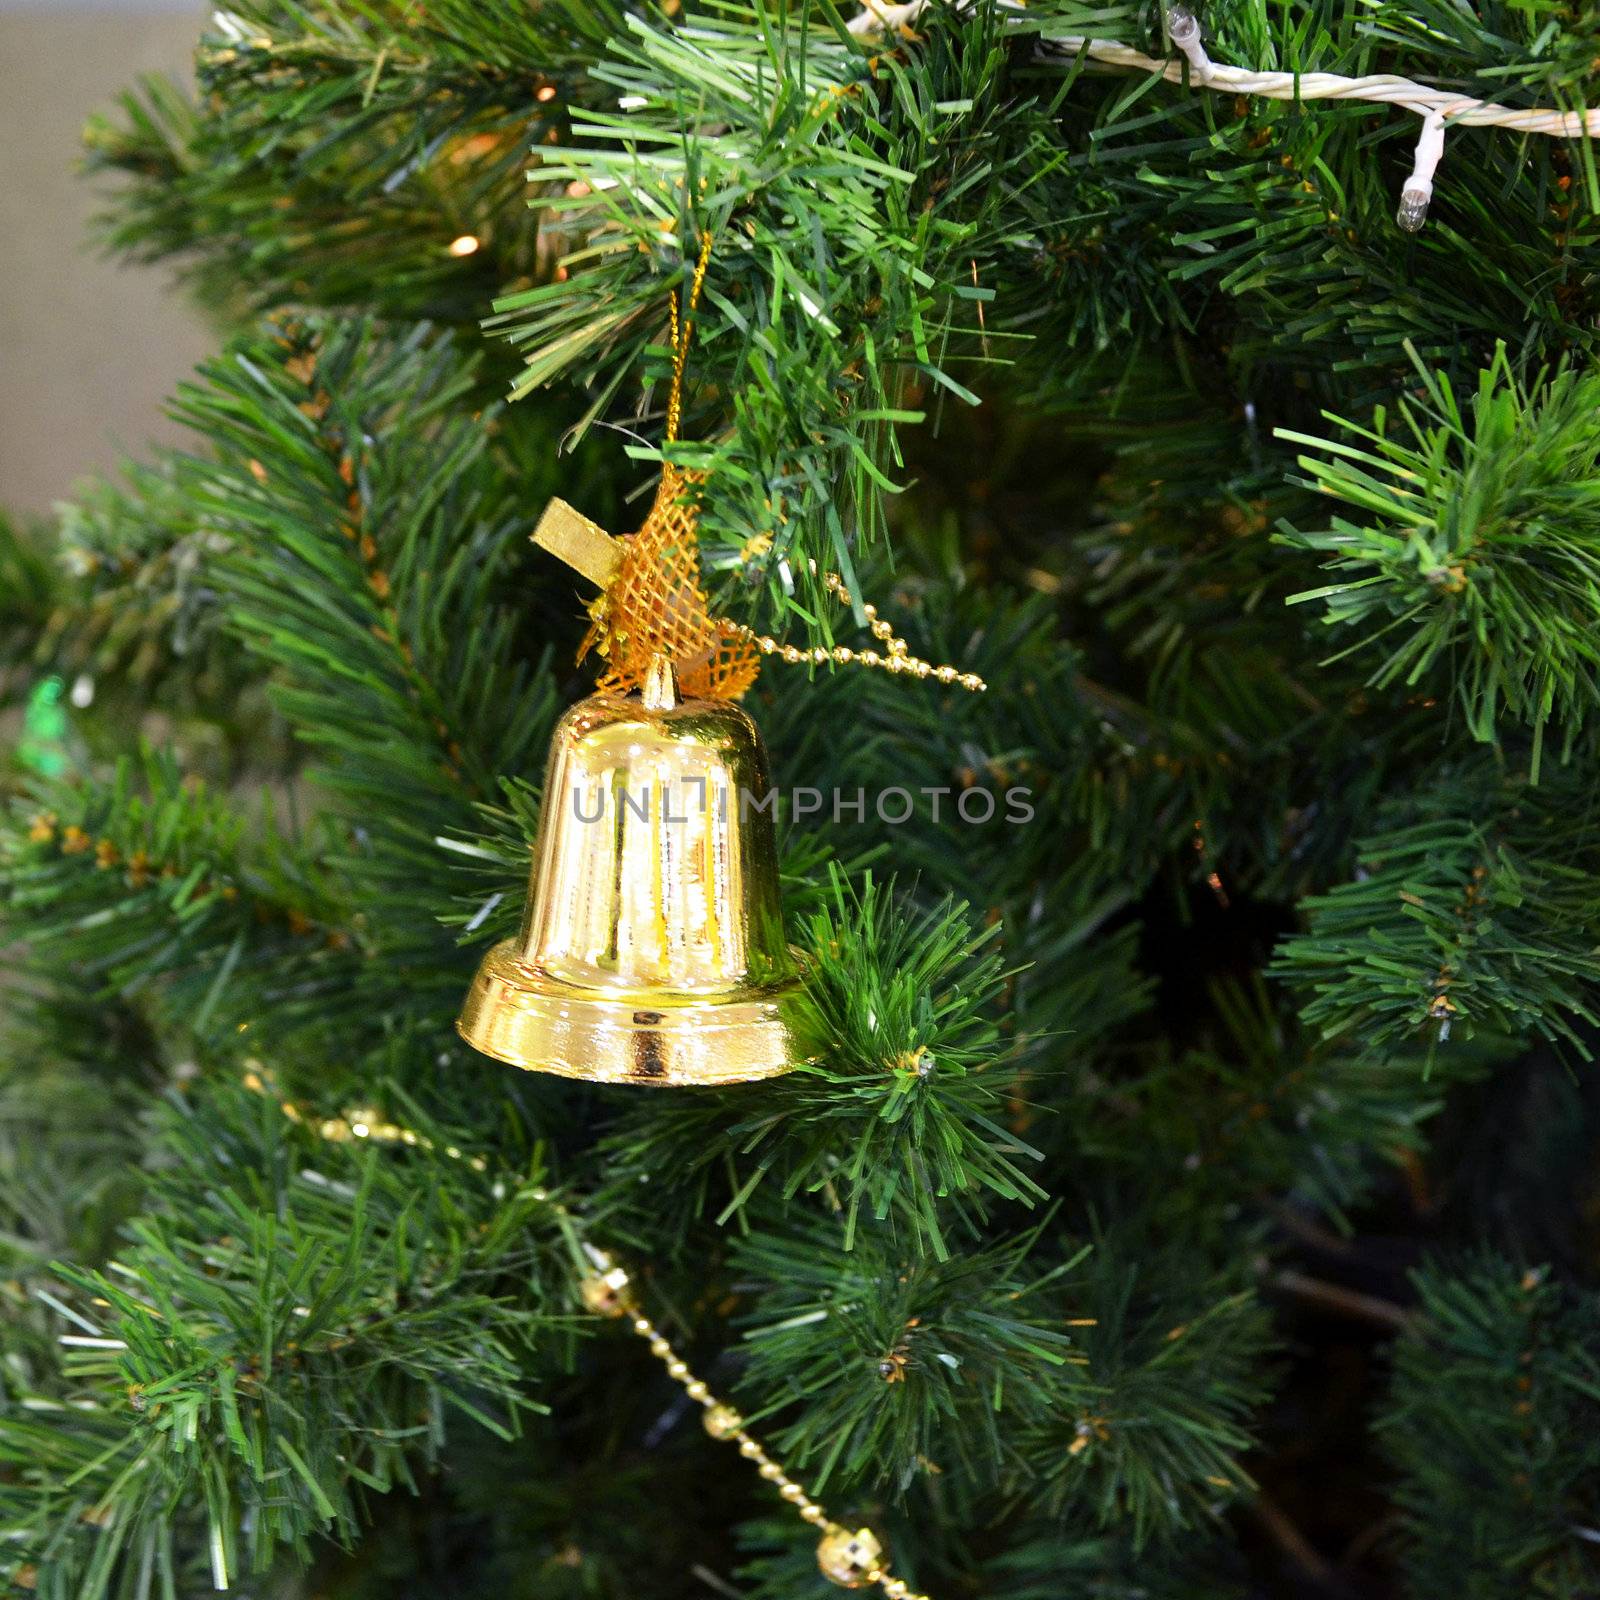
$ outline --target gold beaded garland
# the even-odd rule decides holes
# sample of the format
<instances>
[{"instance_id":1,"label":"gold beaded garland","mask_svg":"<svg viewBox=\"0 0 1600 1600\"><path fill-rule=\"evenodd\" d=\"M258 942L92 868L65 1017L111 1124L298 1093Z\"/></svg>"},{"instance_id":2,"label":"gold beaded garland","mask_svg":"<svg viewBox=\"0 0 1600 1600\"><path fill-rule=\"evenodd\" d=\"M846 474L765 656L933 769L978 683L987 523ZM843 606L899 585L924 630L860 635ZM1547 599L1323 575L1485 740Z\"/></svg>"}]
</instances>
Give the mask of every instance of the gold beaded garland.
<instances>
[{"instance_id":1,"label":"gold beaded garland","mask_svg":"<svg viewBox=\"0 0 1600 1600\"><path fill-rule=\"evenodd\" d=\"M627 1314L630 1308L626 1300L627 1275L619 1268L611 1267L583 1278L579 1285L580 1298L586 1309L597 1315L609 1318L619 1318Z\"/></svg>"},{"instance_id":2,"label":"gold beaded garland","mask_svg":"<svg viewBox=\"0 0 1600 1600\"><path fill-rule=\"evenodd\" d=\"M852 1531L837 1525L830 1525L818 1545L817 1558L820 1570L832 1582L842 1587L855 1589L882 1579L883 1546L870 1529L863 1528Z\"/></svg>"},{"instance_id":3,"label":"gold beaded garland","mask_svg":"<svg viewBox=\"0 0 1600 1600\"><path fill-rule=\"evenodd\" d=\"M793 1506L803 1520L824 1530L818 1549L819 1569L834 1582L851 1589L877 1583L891 1600L928 1600L886 1570L882 1543L869 1528L851 1531L831 1521L826 1512L745 1427L736 1409L716 1399L706 1382L695 1377L664 1336L633 1303L629 1276L605 1255L585 1245L597 1270L582 1280L579 1291L587 1308L609 1317L631 1316L631 1326L669 1373L704 1408L703 1425L710 1438L735 1442L741 1456L756 1465L759 1476L776 1487L783 1501Z\"/></svg>"},{"instance_id":4,"label":"gold beaded garland","mask_svg":"<svg viewBox=\"0 0 1600 1600\"><path fill-rule=\"evenodd\" d=\"M649 1339L651 1350L690 1394L704 1405L703 1426L713 1439L736 1442L740 1455L755 1464L761 1478L775 1486L784 1501L793 1506L803 1520L824 1530L817 1551L819 1568L832 1582L852 1589L876 1583L890 1600L928 1600L887 1570L883 1545L870 1529L849 1530L830 1520L824 1507L812 1500L803 1485L789 1477L782 1464L770 1456L757 1438L745 1431L743 1420L734 1408L713 1398L707 1385L690 1374L688 1368L646 1318L635 1317L634 1332Z\"/></svg>"},{"instance_id":5,"label":"gold beaded garland","mask_svg":"<svg viewBox=\"0 0 1600 1600\"><path fill-rule=\"evenodd\" d=\"M816 1552L820 1571L833 1582L848 1589L877 1584L889 1600L929 1600L887 1570L882 1543L870 1529L849 1530L833 1522L826 1513L745 1428L738 1410L717 1398L706 1383L694 1375L635 1302L630 1275L609 1256L581 1239L576 1217L554 1197L541 1190L533 1193L559 1216L574 1248L587 1257L590 1268L577 1284L580 1301L592 1314L610 1319L624 1319L692 1399L704 1406L703 1425L711 1439L736 1442L741 1456L756 1464L761 1477L776 1487L782 1499L807 1523L824 1531ZM310 1124L320 1137L335 1144L364 1138L379 1144L422 1145L424 1137L365 1111ZM243 1082L253 1093L272 1094L270 1081L260 1063L250 1063ZM487 1170L483 1160L446 1146L445 1155L467 1162L476 1171ZM301 1124L308 1121L301 1108L288 1101L277 1102L286 1118Z\"/></svg>"},{"instance_id":6,"label":"gold beaded garland","mask_svg":"<svg viewBox=\"0 0 1600 1600\"><path fill-rule=\"evenodd\" d=\"M723 624L734 635L753 644L762 655L778 654L785 663L792 665L807 662L820 666L830 661L839 665L856 664L870 668L881 667L892 674L908 674L920 679L931 677L941 684L955 684L970 692L983 692L988 686L977 674L960 672L951 665L935 665L911 655L906 641L896 635L892 624L880 616L875 605L866 602L861 608L873 636L887 645L887 656L871 649L857 651L845 646L804 648L781 643L769 635L759 635L745 625L723 620ZM853 597L837 573L824 574L824 587L847 607L853 605Z\"/></svg>"},{"instance_id":7,"label":"gold beaded garland","mask_svg":"<svg viewBox=\"0 0 1600 1600\"><path fill-rule=\"evenodd\" d=\"M702 1419L705 1430L710 1437L719 1441L727 1439L738 1433L743 1428L743 1419L732 1406L720 1402L710 1405Z\"/></svg>"}]
</instances>

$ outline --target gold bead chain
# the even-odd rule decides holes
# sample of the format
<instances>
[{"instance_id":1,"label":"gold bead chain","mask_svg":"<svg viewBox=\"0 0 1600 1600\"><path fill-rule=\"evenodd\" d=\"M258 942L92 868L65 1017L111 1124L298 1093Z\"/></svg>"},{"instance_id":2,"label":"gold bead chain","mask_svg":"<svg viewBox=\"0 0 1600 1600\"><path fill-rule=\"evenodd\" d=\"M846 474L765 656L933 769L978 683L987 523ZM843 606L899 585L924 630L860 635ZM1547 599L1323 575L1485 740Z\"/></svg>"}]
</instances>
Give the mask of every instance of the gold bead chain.
<instances>
[{"instance_id":1,"label":"gold bead chain","mask_svg":"<svg viewBox=\"0 0 1600 1600\"><path fill-rule=\"evenodd\" d=\"M876 606L869 602L861 606L873 636L887 645L884 655L873 649L857 650L844 646L804 648L779 642L770 635L757 634L746 625L724 620L739 636L753 642L763 655L776 655L787 664L853 664L923 679L931 677L942 684L954 684L971 692L985 692L987 685L981 677L946 664L937 666L910 654L906 642L895 634L892 624L879 616ZM852 595L837 573L824 574L825 588L847 608L853 604Z\"/></svg>"},{"instance_id":2,"label":"gold bead chain","mask_svg":"<svg viewBox=\"0 0 1600 1600\"><path fill-rule=\"evenodd\" d=\"M531 1191L534 1199L549 1206L590 1269L577 1285L584 1307L599 1317L625 1319L690 1398L703 1407L703 1423L710 1438L733 1443L804 1521L823 1530L818 1550L819 1569L833 1582L849 1589L877 1584L889 1600L929 1600L889 1571L880 1540L867 1528L852 1530L832 1520L822 1505L772 1457L746 1427L736 1409L720 1399L690 1369L637 1304L629 1275L604 1252L582 1239L578 1218L543 1187ZM308 1129L326 1142L394 1145L440 1152L482 1174L489 1163L450 1144L442 1145L365 1107L326 1119L311 1115L302 1107L278 1096L268 1069L260 1061L248 1060L241 1080L246 1089L274 1100L286 1119Z\"/></svg>"},{"instance_id":3,"label":"gold bead chain","mask_svg":"<svg viewBox=\"0 0 1600 1600\"><path fill-rule=\"evenodd\" d=\"M769 635L757 635L748 626L725 619L716 620L736 635L754 643L763 655L776 655L788 664L855 664L919 678L931 677L943 684L956 684L971 692L983 692L987 685L975 674L962 672L950 665L935 665L911 655L904 640L895 635L892 625L879 617L875 605L866 602L861 608L874 637L888 646L885 655L873 649L858 651L844 646L804 648L781 643ZM668 442L676 441L681 421L683 380L690 339L687 317L680 320L677 296L669 299L669 322L674 361L667 413L665 437ZM712 247L711 232L701 232L700 247L688 297L689 315L697 306L707 271ZM837 573L827 572L824 585L848 610L853 598Z\"/></svg>"},{"instance_id":4,"label":"gold bead chain","mask_svg":"<svg viewBox=\"0 0 1600 1600\"><path fill-rule=\"evenodd\" d=\"M844 1587L880 1586L888 1600L929 1600L888 1570L879 1541L866 1529L853 1531L831 1519L823 1506L768 1453L758 1439L747 1430L736 1410L719 1399L704 1381L695 1375L634 1301L630 1277L604 1253L585 1246L596 1271L579 1286L585 1306L598 1315L627 1320L633 1332L645 1341L667 1372L704 1411L703 1422L710 1437L732 1443L804 1521L824 1530L818 1559L825 1576Z\"/></svg>"}]
</instances>

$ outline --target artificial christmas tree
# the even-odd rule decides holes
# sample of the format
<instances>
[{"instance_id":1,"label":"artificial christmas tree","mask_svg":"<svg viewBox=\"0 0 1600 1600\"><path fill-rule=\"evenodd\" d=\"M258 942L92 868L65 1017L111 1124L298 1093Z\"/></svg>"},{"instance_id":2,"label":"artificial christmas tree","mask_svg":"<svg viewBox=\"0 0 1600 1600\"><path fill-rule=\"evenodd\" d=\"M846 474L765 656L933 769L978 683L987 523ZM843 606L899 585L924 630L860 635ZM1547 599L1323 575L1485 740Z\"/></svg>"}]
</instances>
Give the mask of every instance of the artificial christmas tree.
<instances>
[{"instance_id":1,"label":"artificial christmas tree","mask_svg":"<svg viewBox=\"0 0 1600 1600\"><path fill-rule=\"evenodd\" d=\"M1594 21L1580 7L1214 4L1195 17L1124 5L342 4L261 0L207 25L195 102L148 83L88 134L117 249L174 263L234 333L172 402L192 444L82 488L54 525L0 528L0 681L8 804L0 845L1 1562L14 1593L47 1596L818 1596L840 1581L935 1597L1588 1596L1600 1591L1596 1173L1600 415ZM477 962L519 927L551 730L595 678L577 654L597 626L619 671L653 566L600 601L531 538L552 496L617 532L670 516L674 575L649 615L716 625L772 755L784 940L798 949L780 1076L655 1094L496 1067L453 1029ZM704 262L691 359L677 330Z\"/></svg>"}]
</instances>

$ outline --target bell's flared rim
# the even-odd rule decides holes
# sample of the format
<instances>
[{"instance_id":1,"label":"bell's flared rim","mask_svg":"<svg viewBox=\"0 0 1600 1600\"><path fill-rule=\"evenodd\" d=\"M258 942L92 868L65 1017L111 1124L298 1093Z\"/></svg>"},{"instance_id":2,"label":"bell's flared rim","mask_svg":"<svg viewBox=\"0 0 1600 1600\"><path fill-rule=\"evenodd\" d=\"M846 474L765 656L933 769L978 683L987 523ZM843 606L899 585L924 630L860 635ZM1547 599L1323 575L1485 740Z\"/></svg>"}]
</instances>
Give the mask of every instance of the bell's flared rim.
<instances>
[{"instance_id":1,"label":"bell's flared rim","mask_svg":"<svg viewBox=\"0 0 1600 1600\"><path fill-rule=\"evenodd\" d=\"M787 1072L802 1060L790 1024L793 1001L800 990L796 952L796 974L774 983L703 994L657 989L614 990L570 984L523 962L515 940L508 940L485 953L456 1025L461 1037L481 1053L522 1068L590 1081L661 1086L709 1086L758 1080Z\"/></svg>"}]
</instances>

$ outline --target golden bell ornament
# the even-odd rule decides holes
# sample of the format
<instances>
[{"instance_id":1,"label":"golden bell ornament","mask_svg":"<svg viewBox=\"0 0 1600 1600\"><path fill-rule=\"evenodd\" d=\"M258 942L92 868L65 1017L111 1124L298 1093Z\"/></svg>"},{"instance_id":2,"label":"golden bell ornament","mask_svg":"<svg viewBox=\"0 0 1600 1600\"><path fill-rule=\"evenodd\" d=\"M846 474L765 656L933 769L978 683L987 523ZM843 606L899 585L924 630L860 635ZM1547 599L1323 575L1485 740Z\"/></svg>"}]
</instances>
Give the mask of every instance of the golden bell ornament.
<instances>
[{"instance_id":1,"label":"golden bell ornament","mask_svg":"<svg viewBox=\"0 0 1600 1600\"><path fill-rule=\"evenodd\" d=\"M639 695L602 691L571 708L553 733L528 909L519 935L487 952L465 1001L457 1029L475 1049L517 1066L595 1081L660 1085L714 1085L765 1078L788 1070L795 1056L785 1013L798 985L798 966L783 936L765 751L750 717L728 701L680 699L669 661L656 658Z\"/></svg>"}]
</instances>

